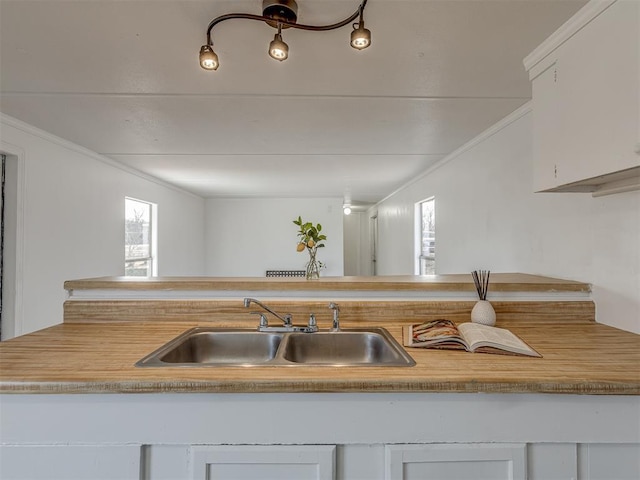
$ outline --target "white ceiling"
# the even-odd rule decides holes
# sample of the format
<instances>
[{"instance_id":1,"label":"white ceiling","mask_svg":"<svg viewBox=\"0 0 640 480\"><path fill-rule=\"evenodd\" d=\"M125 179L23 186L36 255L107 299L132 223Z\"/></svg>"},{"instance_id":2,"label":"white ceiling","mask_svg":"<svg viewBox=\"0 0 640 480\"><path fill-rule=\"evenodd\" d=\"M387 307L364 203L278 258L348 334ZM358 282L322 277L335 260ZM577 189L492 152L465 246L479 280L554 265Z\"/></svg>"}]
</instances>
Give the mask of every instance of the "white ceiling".
<instances>
[{"instance_id":1,"label":"white ceiling","mask_svg":"<svg viewBox=\"0 0 640 480\"><path fill-rule=\"evenodd\" d=\"M365 13L366 26L372 31L372 47L359 53L348 46L350 27L329 32L283 31L283 37L290 47L290 59L279 64L265 52L275 30L261 23L244 20L224 21L213 30L213 40L222 65L216 73L202 70L198 63L198 50L205 41L206 26L214 17L231 12L261 13L261 0L0 0L0 111L204 197L235 196L314 196L345 197L353 202L372 203L378 201L530 99L530 85L521 60L586 2L581 0L369 0ZM357 10L357 0L298 0L300 23L332 23Z\"/></svg>"}]
</instances>

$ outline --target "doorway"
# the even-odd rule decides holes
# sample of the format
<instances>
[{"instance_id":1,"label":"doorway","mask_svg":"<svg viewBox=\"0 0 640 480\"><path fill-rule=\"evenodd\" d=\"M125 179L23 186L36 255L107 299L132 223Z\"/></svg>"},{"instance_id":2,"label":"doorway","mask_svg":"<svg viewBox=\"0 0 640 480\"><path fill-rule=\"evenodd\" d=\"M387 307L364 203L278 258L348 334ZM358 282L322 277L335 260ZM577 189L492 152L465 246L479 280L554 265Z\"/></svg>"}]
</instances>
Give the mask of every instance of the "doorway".
<instances>
[{"instance_id":1,"label":"doorway","mask_svg":"<svg viewBox=\"0 0 640 480\"><path fill-rule=\"evenodd\" d=\"M371 262L371 271L373 276L377 276L377 261L378 239L378 218L377 213L370 218L370 240Z\"/></svg>"},{"instance_id":2,"label":"doorway","mask_svg":"<svg viewBox=\"0 0 640 480\"><path fill-rule=\"evenodd\" d=\"M3 318L3 289L4 281L4 246L5 224L5 191L6 169L6 155L0 154L1 167L0 168L0 320ZM0 321L0 340L2 339L2 321Z\"/></svg>"},{"instance_id":3,"label":"doorway","mask_svg":"<svg viewBox=\"0 0 640 480\"><path fill-rule=\"evenodd\" d=\"M22 247L20 239L22 238L22 227L19 212L19 184L18 179L23 177L19 171L21 165L17 156L9 154L0 152L0 158L2 162L0 174L1 185L0 190L0 340L5 340L21 334L21 284L18 272L21 271L21 257Z\"/></svg>"}]
</instances>

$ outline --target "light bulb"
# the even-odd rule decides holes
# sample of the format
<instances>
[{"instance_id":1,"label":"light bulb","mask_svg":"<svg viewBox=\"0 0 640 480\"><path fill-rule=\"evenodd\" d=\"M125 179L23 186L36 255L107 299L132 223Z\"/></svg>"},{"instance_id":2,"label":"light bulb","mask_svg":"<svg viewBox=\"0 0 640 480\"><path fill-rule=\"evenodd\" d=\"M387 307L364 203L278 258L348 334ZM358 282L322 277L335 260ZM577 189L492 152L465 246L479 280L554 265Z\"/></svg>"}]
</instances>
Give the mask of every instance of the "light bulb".
<instances>
[{"instance_id":1,"label":"light bulb","mask_svg":"<svg viewBox=\"0 0 640 480\"><path fill-rule=\"evenodd\" d=\"M343 208L343 213L346 215L350 215L352 211L351 207L349 205L345 205Z\"/></svg>"},{"instance_id":2,"label":"light bulb","mask_svg":"<svg viewBox=\"0 0 640 480\"><path fill-rule=\"evenodd\" d=\"M288 57L288 46L282 39L282 37L279 33L274 36L274 40L271 41L269 48L269 55L273 58L279 61L285 61Z\"/></svg>"},{"instance_id":3,"label":"light bulb","mask_svg":"<svg viewBox=\"0 0 640 480\"><path fill-rule=\"evenodd\" d=\"M369 29L364 28L364 21L361 21L358 25L351 33L351 46L356 49L361 50L367 48L371 43L371 33Z\"/></svg>"},{"instance_id":4,"label":"light bulb","mask_svg":"<svg viewBox=\"0 0 640 480\"><path fill-rule=\"evenodd\" d=\"M203 69L208 70L216 70L219 66L219 60L217 54L215 53L210 45L202 45L199 56L200 61L200 65Z\"/></svg>"}]
</instances>

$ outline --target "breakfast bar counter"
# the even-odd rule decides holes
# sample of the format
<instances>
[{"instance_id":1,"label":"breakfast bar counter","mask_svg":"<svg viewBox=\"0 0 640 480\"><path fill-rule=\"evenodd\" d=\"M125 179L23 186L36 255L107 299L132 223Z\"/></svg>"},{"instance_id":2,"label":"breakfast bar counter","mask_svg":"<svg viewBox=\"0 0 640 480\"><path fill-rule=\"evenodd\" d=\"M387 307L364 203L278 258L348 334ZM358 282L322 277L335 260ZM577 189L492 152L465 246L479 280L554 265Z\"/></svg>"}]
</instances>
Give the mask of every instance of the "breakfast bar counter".
<instances>
[{"instance_id":1,"label":"breakfast bar counter","mask_svg":"<svg viewBox=\"0 0 640 480\"><path fill-rule=\"evenodd\" d=\"M0 343L0 477L44 480L58 478L163 480L232 478L345 480L446 479L474 478L548 480L553 477L592 480L640 478L640 336L597 323L589 284L521 274L494 274L488 298L496 311L497 327L509 329L541 354L542 358L446 350L406 348L416 366L315 366L302 364L275 366L136 366L136 362L193 327L230 327L256 331L259 318L244 306L243 297L258 298L276 312L292 315L294 325L305 325L312 312L321 331L332 327L331 301L340 304L340 329L383 327L400 343L404 326L441 318L467 323L477 299L470 276L321 279L317 281L278 279L177 278L144 280L114 277L66 282L68 294L62 324Z\"/></svg>"},{"instance_id":2,"label":"breakfast bar counter","mask_svg":"<svg viewBox=\"0 0 640 480\"><path fill-rule=\"evenodd\" d=\"M418 292L423 295L435 292L471 292L475 294L475 289L471 274L445 274L439 275L353 276L335 277L322 277L314 280L292 277L156 277L152 278L130 277L105 277L66 281L64 286L71 296L80 295L84 292L101 291L111 291L110 296L119 291L147 291L184 292L195 291L208 292L245 291L294 292L298 291L319 293L335 291L358 292L395 292L396 296L404 292ZM491 292L551 293L549 292L590 292L590 285L581 282L520 273L495 273L491 275Z\"/></svg>"},{"instance_id":3,"label":"breakfast bar counter","mask_svg":"<svg viewBox=\"0 0 640 480\"><path fill-rule=\"evenodd\" d=\"M543 356L539 358L443 350L406 348L417 364L413 367L342 366L338 367L313 366L247 367L169 367L141 368L133 366L137 361L188 329L197 326L236 326L251 328L253 323L179 322L103 322L62 324L0 344L0 393L224 392L247 393L282 392L462 392L525 393L640 394L640 336L593 322L570 321L559 325L544 320L521 322L504 319L498 325L517 334ZM391 320L366 326L384 326L398 341L402 342L402 323ZM343 322L343 328L363 326L357 322Z\"/></svg>"}]
</instances>

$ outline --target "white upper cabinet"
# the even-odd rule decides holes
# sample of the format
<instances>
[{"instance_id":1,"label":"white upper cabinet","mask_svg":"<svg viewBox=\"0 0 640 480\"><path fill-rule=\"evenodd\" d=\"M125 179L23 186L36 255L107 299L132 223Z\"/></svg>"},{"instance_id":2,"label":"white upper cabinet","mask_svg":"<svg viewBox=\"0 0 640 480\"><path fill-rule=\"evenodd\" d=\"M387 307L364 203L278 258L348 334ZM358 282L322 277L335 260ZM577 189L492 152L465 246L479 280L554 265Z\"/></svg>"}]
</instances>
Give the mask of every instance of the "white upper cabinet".
<instances>
[{"instance_id":1,"label":"white upper cabinet","mask_svg":"<svg viewBox=\"0 0 640 480\"><path fill-rule=\"evenodd\" d=\"M594 192L594 195L640 189L640 0L592 0L523 61L532 81L533 109L534 187L536 191L559 191Z\"/></svg>"}]
</instances>

